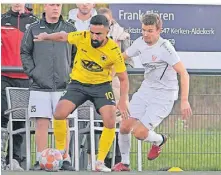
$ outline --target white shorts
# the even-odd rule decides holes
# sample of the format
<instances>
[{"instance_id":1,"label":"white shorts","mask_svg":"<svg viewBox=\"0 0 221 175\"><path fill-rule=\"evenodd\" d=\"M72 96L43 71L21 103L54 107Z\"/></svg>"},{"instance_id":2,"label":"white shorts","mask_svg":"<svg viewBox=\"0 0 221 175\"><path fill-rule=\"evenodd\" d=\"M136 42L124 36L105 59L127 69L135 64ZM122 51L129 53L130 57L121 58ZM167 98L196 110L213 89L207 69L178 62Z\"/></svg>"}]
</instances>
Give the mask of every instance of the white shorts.
<instances>
[{"instance_id":1,"label":"white shorts","mask_svg":"<svg viewBox=\"0 0 221 175\"><path fill-rule=\"evenodd\" d=\"M131 102L130 100L129 109L131 117L135 118L141 121L149 130L153 130L169 115L172 110L174 104L174 100L169 99L162 96L162 93L158 93L155 91L148 91L146 88L146 91L142 91L142 89L139 89L133 96Z\"/></svg>"},{"instance_id":2,"label":"white shorts","mask_svg":"<svg viewBox=\"0 0 221 175\"><path fill-rule=\"evenodd\" d=\"M63 91L57 92L50 92L34 91L30 91L29 105L28 109L29 113L29 117L33 117L35 118L39 117L43 118L47 118L51 119L55 110L57 104L60 98L63 94Z\"/></svg>"}]
</instances>

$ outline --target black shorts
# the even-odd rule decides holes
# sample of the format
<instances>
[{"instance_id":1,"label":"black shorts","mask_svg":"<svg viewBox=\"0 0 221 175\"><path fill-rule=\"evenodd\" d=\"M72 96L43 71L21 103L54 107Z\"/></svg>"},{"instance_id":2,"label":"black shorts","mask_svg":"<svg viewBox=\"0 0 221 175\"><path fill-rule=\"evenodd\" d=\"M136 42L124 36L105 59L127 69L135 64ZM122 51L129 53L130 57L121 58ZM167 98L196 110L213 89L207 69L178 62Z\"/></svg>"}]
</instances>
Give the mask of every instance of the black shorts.
<instances>
[{"instance_id":1,"label":"black shorts","mask_svg":"<svg viewBox=\"0 0 221 175\"><path fill-rule=\"evenodd\" d=\"M72 80L68 85L66 90L67 90L65 94L62 96L60 100L66 99L72 102L76 105L76 108L85 102L85 101L90 100L94 105L98 113L100 108L106 105L116 105L115 102L115 98L113 93L111 84L110 82L106 82L101 84L84 84L79 82L75 80Z\"/></svg>"}]
</instances>

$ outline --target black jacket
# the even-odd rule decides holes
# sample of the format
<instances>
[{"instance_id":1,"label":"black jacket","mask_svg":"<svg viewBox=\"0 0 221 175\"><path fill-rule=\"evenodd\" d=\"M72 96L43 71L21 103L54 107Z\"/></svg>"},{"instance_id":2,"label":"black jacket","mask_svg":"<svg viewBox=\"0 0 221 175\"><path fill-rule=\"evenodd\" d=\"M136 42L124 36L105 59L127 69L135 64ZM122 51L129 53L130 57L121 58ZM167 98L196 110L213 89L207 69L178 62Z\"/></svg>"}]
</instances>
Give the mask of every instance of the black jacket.
<instances>
[{"instance_id":1,"label":"black jacket","mask_svg":"<svg viewBox=\"0 0 221 175\"><path fill-rule=\"evenodd\" d=\"M69 79L70 68L75 54L76 50L73 45L71 45L66 42L55 42L49 41L37 42L33 42L34 36L44 32L49 33L53 33L57 32L64 31L68 33L76 30L75 26L72 24L63 20L61 15L57 24L51 24L47 23L45 18L45 14L43 12L43 18L39 21L31 25L25 33L24 37L22 41L21 51L21 55L23 66L25 72L33 81L30 87L31 90L48 91L56 91L65 89Z\"/></svg>"}]
</instances>

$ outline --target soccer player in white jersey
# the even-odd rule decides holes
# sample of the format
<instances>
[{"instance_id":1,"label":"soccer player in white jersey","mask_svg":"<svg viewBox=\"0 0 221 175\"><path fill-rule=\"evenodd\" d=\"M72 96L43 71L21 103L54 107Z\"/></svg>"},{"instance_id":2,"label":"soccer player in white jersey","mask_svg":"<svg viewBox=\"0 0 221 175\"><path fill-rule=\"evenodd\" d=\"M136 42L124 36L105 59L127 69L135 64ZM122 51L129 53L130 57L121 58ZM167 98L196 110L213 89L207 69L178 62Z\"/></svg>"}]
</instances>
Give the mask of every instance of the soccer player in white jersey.
<instances>
[{"instance_id":1,"label":"soccer player in white jersey","mask_svg":"<svg viewBox=\"0 0 221 175\"><path fill-rule=\"evenodd\" d=\"M158 14L144 14L141 20L142 26L142 36L135 40L131 46L123 53L125 59L136 56L140 57L141 62L145 69L144 79L139 89L133 96L129 106L130 117L123 120L121 124L119 138L119 145L122 158L121 162L115 165L112 170L115 171L129 171L130 158L129 154L131 141L131 132L137 139L152 143L152 147L147 156L148 160L153 160L158 157L161 151L161 147L165 144L167 137L161 134L157 134L154 130L170 113L173 107L175 99L177 101L179 87L177 77L177 72L180 76L181 94L181 111L183 120L193 114L188 100L189 92L189 77L188 73L171 43L167 40L160 37L160 35L162 28L162 21Z\"/></svg>"}]
</instances>

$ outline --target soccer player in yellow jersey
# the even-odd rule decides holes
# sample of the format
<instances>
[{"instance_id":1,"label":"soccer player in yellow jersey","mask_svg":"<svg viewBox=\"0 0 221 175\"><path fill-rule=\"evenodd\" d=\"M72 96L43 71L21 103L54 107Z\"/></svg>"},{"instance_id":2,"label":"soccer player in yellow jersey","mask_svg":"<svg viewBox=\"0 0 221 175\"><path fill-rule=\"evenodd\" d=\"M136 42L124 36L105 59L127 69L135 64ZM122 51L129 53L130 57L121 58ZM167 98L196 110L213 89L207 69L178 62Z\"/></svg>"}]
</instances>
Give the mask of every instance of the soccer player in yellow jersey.
<instances>
[{"instance_id":1,"label":"soccer player in yellow jersey","mask_svg":"<svg viewBox=\"0 0 221 175\"><path fill-rule=\"evenodd\" d=\"M69 33L61 32L51 34L43 33L35 36L34 42L48 40L66 42L66 41L77 46L77 50L71 75L71 81L67 87L67 91L60 100L56 108L54 115L55 120L63 120L67 118L69 114L73 112L78 106L89 100L93 102L98 113L102 116L104 127L99 143L97 161L95 166L97 171L107 172L112 171L104 165L104 160L112 144L115 134L115 114L116 110L115 105L115 101L111 85L112 77L111 71L113 66L120 80L120 99L117 106L123 118L127 118L129 114L128 113L126 101L127 101L129 86L128 76L126 70L124 59L118 46L115 41L107 37L109 30L109 23L106 17L102 15L95 15L90 22L90 31L74 32ZM64 137L66 131L62 130L60 135Z\"/></svg>"}]
</instances>

